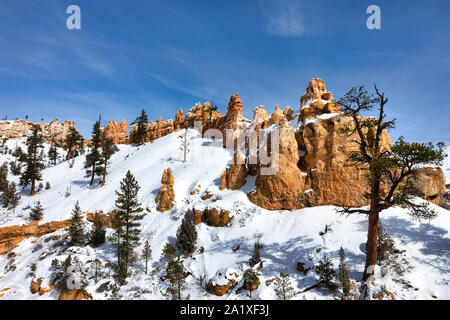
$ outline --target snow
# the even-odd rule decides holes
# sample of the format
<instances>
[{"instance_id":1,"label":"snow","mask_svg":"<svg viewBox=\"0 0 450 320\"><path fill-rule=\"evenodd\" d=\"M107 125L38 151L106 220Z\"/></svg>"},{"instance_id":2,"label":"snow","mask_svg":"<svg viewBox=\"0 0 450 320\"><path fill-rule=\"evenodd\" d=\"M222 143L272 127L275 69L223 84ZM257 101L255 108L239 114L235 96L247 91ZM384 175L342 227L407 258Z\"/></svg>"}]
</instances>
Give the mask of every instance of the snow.
<instances>
[{"instance_id":1,"label":"snow","mask_svg":"<svg viewBox=\"0 0 450 320\"><path fill-rule=\"evenodd\" d=\"M326 113L313 118L307 119L304 124L305 125L312 123L318 122L316 121L320 119L323 120L330 119L341 114L337 113Z\"/></svg>"},{"instance_id":2,"label":"snow","mask_svg":"<svg viewBox=\"0 0 450 320\"><path fill-rule=\"evenodd\" d=\"M446 183L449 184L450 182L450 146L449 146L445 149L446 151L447 156L444 160L443 167Z\"/></svg>"},{"instance_id":3,"label":"snow","mask_svg":"<svg viewBox=\"0 0 450 320\"><path fill-rule=\"evenodd\" d=\"M32 197L27 196L25 190L18 208L14 211L0 210L0 227L29 223L27 207L40 199L45 209L43 222L63 220L69 218L75 202L79 201L82 210L88 212L102 211L107 212L114 209L115 193L127 170L131 170L141 186L139 197L146 214L142 222L141 246L136 251L141 252L143 244L148 239L152 249L149 275L144 273L144 262L138 261L133 269L133 274L113 297L111 291L97 292L97 288L106 282L115 283L112 269L103 267L99 283L94 282L92 262L96 257L104 264L115 262L115 252L108 242L95 249L88 246L66 248L64 229L38 238L26 238L12 251L16 257L0 256L0 289L9 288L0 299L57 299L57 290L41 295L29 292L32 279L43 278L42 286L47 287L52 272L51 263L53 259L63 260L70 254L79 259L85 273L86 289L96 299L168 299L163 294L169 285L159 278L165 274L160 252L167 242L174 244L177 229L185 212L192 209L216 208L228 210L234 218L229 226L221 228L212 227L202 223L196 226L198 237L197 247L205 249L203 253L197 251L184 261L185 268L193 275L188 277L188 287L182 292L183 298L190 294L191 299L250 299L245 291L235 292L240 285L221 298L208 293L197 285L195 279L203 275L214 283L224 284L234 272L239 275L238 282L247 268L256 238L263 244L260 251L264 266L260 274L261 285L252 295L253 299L276 299L273 285L267 286L266 281L278 276L280 272L289 274L297 292L317 283L317 277L313 269L305 275L297 271L297 262L304 262L306 268L313 268L326 255L333 263L336 270L339 263L339 250L341 245L345 250L351 280L359 287L365 260L364 248L367 235L367 217L363 215L344 216L337 213L334 206L313 207L294 211L270 211L257 207L248 200L247 194L255 189L255 177L248 178L245 186L239 190L219 190L220 177L232 158L229 150L222 148L222 142L201 138L198 132L192 130L190 160L185 164L177 139L178 131L143 146L119 145L120 151L113 155L106 185L89 187L83 168L84 156L76 157L74 167L70 169L66 160L53 167L47 167L43 172L43 180L51 183L51 189L42 191ZM402 256L412 268L401 275L393 271L377 268L374 289L383 285L400 299L450 299L450 212L431 204L439 214L436 219L421 224L413 220L403 208L392 208L383 212L380 217L381 223L391 236L399 250L406 250ZM170 212L158 213L154 200L158 192L163 169L172 168L175 181L175 206ZM298 295L293 299L336 299L336 296L324 290L312 290ZM204 201L200 197L208 190L215 196ZM12 157L1 154L0 162L11 161ZM29 274L32 263L37 263L34 277ZM445 170L448 178L450 165L447 158ZM71 183L71 196L63 195ZM332 231L322 234L327 224ZM17 142L8 140L11 149ZM190 194L197 187L200 193Z\"/></svg>"}]
</instances>

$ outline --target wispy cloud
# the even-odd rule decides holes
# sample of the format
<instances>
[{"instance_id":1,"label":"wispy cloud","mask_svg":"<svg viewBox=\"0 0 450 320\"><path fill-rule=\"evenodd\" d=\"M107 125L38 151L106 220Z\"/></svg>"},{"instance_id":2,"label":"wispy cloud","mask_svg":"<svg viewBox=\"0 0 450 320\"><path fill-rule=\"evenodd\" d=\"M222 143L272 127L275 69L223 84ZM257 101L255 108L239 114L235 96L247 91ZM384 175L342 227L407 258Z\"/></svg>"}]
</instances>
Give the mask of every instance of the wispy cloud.
<instances>
[{"instance_id":1,"label":"wispy cloud","mask_svg":"<svg viewBox=\"0 0 450 320\"><path fill-rule=\"evenodd\" d=\"M261 9L264 20L265 27L267 32L274 35L296 37L303 35L305 32L305 28L304 17L301 10L301 2L295 2L287 0L259 0L259 6Z\"/></svg>"}]
</instances>

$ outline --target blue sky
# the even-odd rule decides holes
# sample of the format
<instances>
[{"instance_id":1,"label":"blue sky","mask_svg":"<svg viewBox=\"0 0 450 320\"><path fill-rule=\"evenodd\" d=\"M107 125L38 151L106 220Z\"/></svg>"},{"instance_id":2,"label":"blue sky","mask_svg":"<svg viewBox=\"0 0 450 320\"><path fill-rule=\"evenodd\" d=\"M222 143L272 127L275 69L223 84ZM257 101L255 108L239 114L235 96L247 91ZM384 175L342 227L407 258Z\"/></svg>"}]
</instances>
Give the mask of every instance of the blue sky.
<instances>
[{"instance_id":1,"label":"blue sky","mask_svg":"<svg viewBox=\"0 0 450 320\"><path fill-rule=\"evenodd\" d=\"M244 115L251 118L253 107L262 104L271 112L275 105L299 108L299 98L312 77L321 77L337 99L356 84L370 86L375 82L392 99L387 112L398 120L398 128L391 133L394 138L404 134L411 141L450 141L450 103L447 97L450 86L450 1L398 0L394 1L332 0L189 1L146 1L142 0L124 1L44 0L40 1L0 0L0 115L13 119L29 115L31 120L75 120L84 135L90 135L91 127L100 112L105 120L133 120L142 108L146 109L151 120L161 116L165 119L172 118L180 106L185 112L198 101L214 101L224 113L230 95L238 92L244 102ZM382 30L366 29L366 9L371 3L381 6ZM67 30L66 25L66 9L72 3L81 7L81 30Z\"/></svg>"}]
</instances>

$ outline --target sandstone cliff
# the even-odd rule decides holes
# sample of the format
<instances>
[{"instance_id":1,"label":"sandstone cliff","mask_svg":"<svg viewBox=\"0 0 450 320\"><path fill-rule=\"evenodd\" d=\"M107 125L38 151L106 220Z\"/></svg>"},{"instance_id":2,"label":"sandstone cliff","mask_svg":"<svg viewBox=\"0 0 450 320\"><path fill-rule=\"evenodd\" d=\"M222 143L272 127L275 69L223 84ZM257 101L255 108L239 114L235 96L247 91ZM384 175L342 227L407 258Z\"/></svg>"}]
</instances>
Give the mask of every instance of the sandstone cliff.
<instances>
[{"instance_id":1,"label":"sandstone cliff","mask_svg":"<svg viewBox=\"0 0 450 320\"><path fill-rule=\"evenodd\" d=\"M56 118L48 123L35 123L40 128L45 142L51 143L53 139L57 144L61 145L60 141L63 141L69 132L70 127L75 127L75 122L71 121L65 121L60 123ZM4 137L10 139L16 139L21 137L30 132L33 128L33 122L22 120L15 120L13 121L0 121L0 137Z\"/></svg>"}]
</instances>

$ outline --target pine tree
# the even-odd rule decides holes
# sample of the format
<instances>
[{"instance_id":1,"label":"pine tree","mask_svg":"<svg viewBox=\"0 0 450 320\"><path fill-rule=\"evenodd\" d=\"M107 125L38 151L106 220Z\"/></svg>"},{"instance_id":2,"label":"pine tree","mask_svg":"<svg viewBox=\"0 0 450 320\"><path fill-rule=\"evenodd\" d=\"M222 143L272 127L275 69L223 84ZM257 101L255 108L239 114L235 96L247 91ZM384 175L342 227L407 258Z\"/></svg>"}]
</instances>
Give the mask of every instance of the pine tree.
<instances>
[{"instance_id":1,"label":"pine tree","mask_svg":"<svg viewBox=\"0 0 450 320\"><path fill-rule=\"evenodd\" d=\"M368 209L354 208L343 208L339 211L343 214L364 214L368 216L368 227L366 259L363 282L374 276L374 267L377 263L377 244L379 215L383 211L394 206L407 207L412 217L418 220L435 218L436 213L427 202L417 203L414 199L422 194L411 178L416 174L419 167L425 165L441 165L445 156L443 143L438 143L437 148L431 143L407 143L401 136L392 147L388 148L383 145L382 135L388 130L395 128L396 120L386 120L385 108L389 100L375 85L375 95L370 94L361 86L353 88L341 99L337 103L342 109L344 113L352 118L352 125L340 129L340 133L349 136L357 135L353 139L360 147L350 154L349 163L367 171L367 197L370 204ZM362 118L360 114L370 112L376 104L378 109L378 117ZM363 299L367 291L363 290Z\"/></svg>"},{"instance_id":2,"label":"pine tree","mask_svg":"<svg viewBox=\"0 0 450 320\"><path fill-rule=\"evenodd\" d=\"M96 247L104 243L105 241L106 233L106 229L101 219L100 215L97 211L94 216L93 226L90 232L89 237L89 242L92 246Z\"/></svg>"},{"instance_id":3,"label":"pine tree","mask_svg":"<svg viewBox=\"0 0 450 320\"><path fill-rule=\"evenodd\" d=\"M124 267L125 266L124 261L122 257L123 249L123 238L124 234L123 223L122 217L116 213L113 218L112 224L114 232L108 239L111 243L112 247L116 248L117 256L117 266L116 264L117 277L120 283L124 285L127 274Z\"/></svg>"},{"instance_id":4,"label":"pine tree","mask_svg":"<svg viewBox=\"0 0 450 320\"><path fill-rule=\"evenodd\" d=\"M291 280L288 274L285 274L281 272L280 273L279 277L277 277L274 283L275 287L275 292L277 295L279 300L288 300L295 296L295 292L293 286L292 288Z\"/></svg>"},{"instance_id":5,"label":"pine tree","mask_svg":"<svg viewBox=\"0 0 450 320\"><path fill-rule=\"evenodd\" d=\"M94 278L96 284L98 281L99 269L102 265L100 260L97 258L93 261L94 267Z\"/></svg>"},{"instance_id":6,"label":"pine tree","mask_svg":"<svg viewBox=\"0 0 450 320\"><path fill-rule=\"evenodd\" d=\"M53 137L51 145L48 152L48 157L51 162L53 166L55 166L58 158L59 157L59 153L58 152L56 143L54 138Z\"/></svg>"},{"instance_id":7,"label":"pine tree","mask_svg":"<svg viewBox=\"0 0 450 320\"><path fill-rule=\"evenodd\" d=\"M19 162L26 162L27 160L27 155L22 149L20 146L17 146L12 154Z\"/></svg>"},{"instance_id":8,"label":"pine tree","mask_svg":"<svg viewBox=\"0 0 450 320\"><path fill-rule=\"evenodd\" d=\"M7 178L8 174L8 167L6 162L0 166L0 192L2 192L8 189L9 183Z\"/></svg>"},{"instance_id":9,"label":"pine tree","mask_svg":"<svg viewBox=\"0 0 450 320\"><path fill-rule=\"evenodd\" d=\"M43 208L40 201L37 201L34 207L30 209L31 213L30 212L30 217L34 220L38 220L42 218L44 209Z\"/></svg>"},{"instance_id":10,"label":"pine tree","mask_svg":"<svg viewBox=\"0 0 450 320\"><path fill-rule=\"evenodd\" d=\"M178 255L177 256L176 248L169 243L166 243L162 251L162 256L166 263L167 264L171 261L176 259Z\"/></svg>"},{"instance_id":11,"label":"pine tree","mask_svg":"<svg viewBox=\"0 0 450 320\"><path fill-rule=\"evenodd\" d=\"M260 246L258 242L255 242L254 247L253 254L249 261L250 266L253 267L259 263L261 262L260 253Z\"/></svg>"},{"instance_id":12,"label":"pine tree","mask_svg":"<svg viewBox=\"0 0 450 320\"><path fill-rule=\"evenodd\" d=\"M339 273L338 278L344 294L345 296L349 296L350 292L350 281L347 267L345 263L345 253L343 248L341 247L339 251L340 260L339 269Z\"/></svg>"},{"instance_id":13,"label":"pine tree","mask_svg":"<svg viewBox=\"0 0 450 320\"><path fill-rule=\"evenodd\" d=\"M0 198L4 208L12 209L16 208L20 200L21 196L17 193L16 188L15 182L11 182L6 190L4 190Z\"/></svg>"},{"instance_id":14,"label":"pine tree","mask_svg":"<svg viewBox=\"0 0 450 320\"><path fill-rule=\"evenodd\" d=\"M21 177L21 185L27 186L31 184L31 188L30 195L35 195L35 187L36 181L40 181L42 178L41 171L44 167L42 159L38 154L39 149L43 148L42 144L43 140L39 127L36 124L33 128L32 135L28 137L27 142L27 153L26 168Z\"/></svg>"},{"instance_id":15,"label":"pine tree","mask_svg":"<svg viewBox=\"0 0 450 320\"><path fill-rule=\"evenodd\" d=\"M146 126L148 122L148 116L144 109L142 109L140 116L139 116L131 123L133 124L137 124L136 130L134 132L134 141L136 145L140 145L144 143L146 134Z\"/></svg>"},{"instance_id":16,"label":"pine tree","mask_svg":"<svg viewBox=\"0 0 450 320\"><path fill-rule=\"evenodd\" d=\"M21 175L21 166L20 162L12 161L10 163L10 169L12 173L12 174L16 176Z\"/></svg>"},{"instance_id":17,"label":"pine tree","mask_svg":"<svg viewBox=\"0 0 450 320\"><path fill-rule=\"evenodd\" d=\"M148 241L148 239L145 243L142 254L142 258L144 259L145 263L145 272L147 275L148 269L148 262L152 257L152 251Z\"/></svg>"},{"instance_id":18,"label":"pine tree","mask_svg":"<svg viewBox=\"0 0 450 320\"><path fill-rule=\"evenodd\" d=\"M82 219L81 218L81 210L79 206L79 202L77 201L73 210L72 211L71 223L67 229L65 230L68 232L68 236L70 237L69 245L78 245L82 243L83 242L84 234L84 224Z\"/></svg>"},{"instance_id":19,"label":"pine tree","mask_svg":"<svg viewBox=\"0 0 450 320\"><path fill-rule=\"evenodd\" d=\"M115 227L117 227L115 240L115 245L118 250L118 255L119 279L123 281L128 274L128 269L131 263L134 262L134 249L139 245L140 225L139 221L144 217L138 214L143 211L138 200L138 192L140 187L132 173L128 170L125 177L120 183L120 191L116 191L117 198L116 203L117 211L114 220Z\"/></svg>"},{"instance_id":20,"label":"pine tree","mask_svg":"<svg viewBox=\"0 0 450 320\"><path fill-rule=\"evenodd\" d=\"M93 125L92 137L91 141L92 145L90 152L86 156L86 160L84 166L86 170L86 174L85 177L90 177L90 185L93 186L95 176L102 176L102 169L100 165L101 161L101 155L99 151L100 146L101 142L101 136L100 119Z\"/></svg>"},{"instance_id":21,"label":"pine tree","mask_svg":"<svg viewBox=\"0 0 450 320\"><path fill-rule=\"evenodd\" d=\"M70 160L73 156L74 152L75 152L77 147L82 149L84 141L84 140L82 136L79 132L75 127L69 127L69 132L64 141L63 146L64 144L64 149L67 151L66 160Z\"/></svg>"},{"instance_id":22,"label":"pine tree","mask_svg":"<svg viewBox=\"0 0 450 320\"><path fill-rule=\"evenodd\" d=\"M178 300L181 300L181 292L186 286L186 279L188 275L185 271L181 257L177 255L175 258L168 262L166 270L167 276L166 274L166 279L168 279L170 284L172 285L174 290L177 294Z\"/></svg>"},{"instance_id":23,"label":"pine tree","mask_svg":"<svg viewBox=\"0 0 450 320\"><path fill-rule=\"evenodd\" d=\"M335 291L337 287L336 282L335 284L334 280L336 276L336 273L333 268L333 265L329 259L325 256L324 261L320 260L318 266L316 266L316 271L319 277L318 283L319 287L326 288L332 291Z\"/></svg>"},{"instance_id":24,"label":"pine tree","mask_svg":"<svg viewBox=\"0 0 450 320\"><path fill-rule=\"evenodd\" d=\"M119 150L117 146L116 146L111 138L106 137L106 131L102 130L102 142L101 161L100 159L102 166L101 170L103 177L102 184L104 185L106 182L107 169L109 164L109 161L112 155Z\"/></svg>"},{"instance_id":25,"label":"pine tree","mask_svg":"<svg viewBox=\"0 0 450 320\"><path fill-rule=\"evenodd\" d=\"M177 231L176 238L176 244L178 248L183 254L188 255L194 252L196 246L197 238L197 231L196 231L192 216L189 212L186 212L181 224Z\"/></svg>"}]
</instances>

